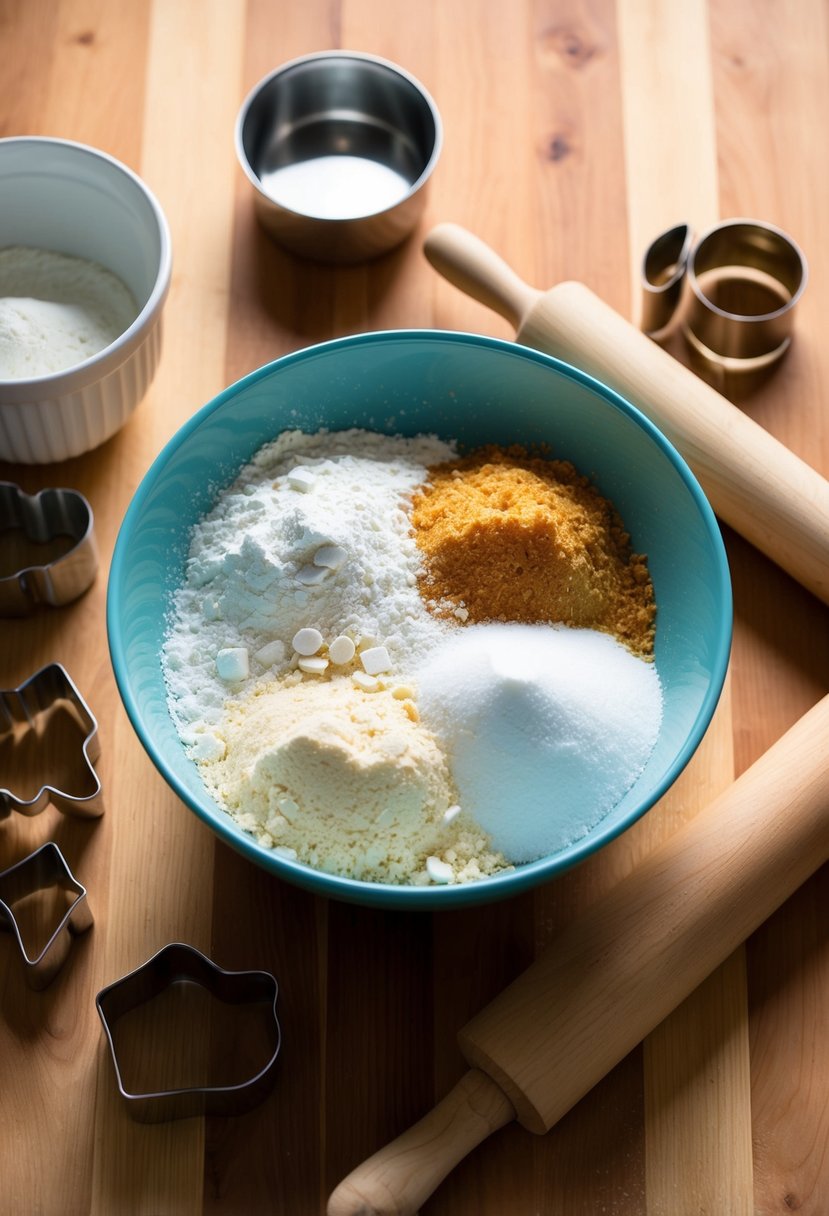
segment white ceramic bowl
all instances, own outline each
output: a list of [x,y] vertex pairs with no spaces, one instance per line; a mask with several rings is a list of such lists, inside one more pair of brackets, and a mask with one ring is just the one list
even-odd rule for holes
[[0,140],[0,247],[31,246],[96,261],[118,276],[134,295],[139,309],[137,317],[117,339],[97,354],[63,371],[31,379],[0,379],[0,459],[28,464],[61,461],[95,448],[117,432],[144,396],[157,369],[161,346],[161,315],[171,276],[171,244],[167,222],[159,204],[138,176],[112,157],[92,147],[60,139],[25,137]]

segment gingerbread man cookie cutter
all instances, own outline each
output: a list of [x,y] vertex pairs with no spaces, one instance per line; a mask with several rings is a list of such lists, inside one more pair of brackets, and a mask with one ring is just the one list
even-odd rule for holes
[[13,735],[17,724],[34,730],[36,718],[63,701],[69,705],[83,734],[78,767],[80,776],[77,790],[59,789],[55,785],[44,783],[31,798],[18,796],[11,788],[0,785],[0,820],[14,810],[28,816],[38,815],[50,801],[61,813],[87,818],[99,817],[104,811],[102,788],[94,766],[100,754],[97,721],[64,667],[58,663],[51,663],[37,672],[16,689],[0,690],[0,743],[5,735]]

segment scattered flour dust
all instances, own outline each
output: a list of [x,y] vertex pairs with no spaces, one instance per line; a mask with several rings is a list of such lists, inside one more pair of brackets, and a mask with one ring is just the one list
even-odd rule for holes
[[119,278],[98,263],[45,249],[12,246],[0,249],[0,379],[24,379],[50,375],[76,365],[102,350],[126,330],[138,314],[137,302]]

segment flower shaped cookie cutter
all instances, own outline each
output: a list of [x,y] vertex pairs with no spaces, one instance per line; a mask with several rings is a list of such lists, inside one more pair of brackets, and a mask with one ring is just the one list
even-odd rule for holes
[[43,565],[28,565],[0,578],[0,616],[16,617],[32,614],[40,604],[60,606],[75,600],[87,590],[95,578],[98,562],[91,507],[83,495],[72,489],[49,488],[30,496],[13,483],[0,482],[0,543],[4,533],[19,529],[29,542],[44,544],[66,536],[72,544],[66,551]]
[[44,783],[32,798],[20,798],[10,788],[0,785],[0,820],[14,810],[30,817],[39,814],[50,801],[62,813],[83,817],[99,817],[104,810],[100,781],[94,767],[100,753],[100,742],[97,735],[97,721],[64,667],[56,662],[44,667],[15,689],[0,691],[0,743],[4,735],[13,734],[17,723],[33,729],[37,717],[63,701],[70,705],[80,727],[85,733],[80,750],[79,771],[82,775],[78,791],[62,790]]
[[[276,1012],[278,985],[274,976],[264,971],[225,971],[192,946],[175,942],[166,945],[141,966],[98,992],[96,1006],[109,1044],[119,1092],[127,1105],[128,1112],[135,1121],[148,1123],[205,1115],[237,1115],[252,1109],[266,1097],[273,1085],[281,1043],[281,1032]],[[183,1084],[153,1089],[143,1084],[140,1077],[129,1083],[119,1043],[119,1023],[135,1011],[163,997],[178,986],[188,985],[202,989],[212,1000],[230,1006],[259,1006],[267,1032],[267,1060],[247,1076],[242,1076],[229,1083],[216,1079],[204,1084]],[[158,1040],[145,1037],[141,1044],[141,1055],[144,1060],[158,1050]]]

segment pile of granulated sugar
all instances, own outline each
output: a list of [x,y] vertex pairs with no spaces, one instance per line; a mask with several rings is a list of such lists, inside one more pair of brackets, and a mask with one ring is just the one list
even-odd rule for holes
[[553,854],[581,838],[616,806],[643,770],[657,741],[663,713],[662,689],[655,665],[634,655],[613,636],[592,630],[508,623],[467,626],[439,645],[421,671],[418,705],[424,721],[449,757],[449,769],[463,807],[489,836],[493,847],[518,864]]
[[[220,750],[213,729],[221,719],[226,701],[248,695],[259,682],[297,671],[296,679],[335,673],[327,648],[338,637],[344,650],[386,652],[385,679],[405,681],[451,626],[433,617],[423,602],[416,584],[422,558],[412,534],[408,512],[413,491],[426,480],[428,466],[451,458],[452,446],[432,436],[395,437],[354,429],[341,432],[287,432],[258,452],[193,531],[184,585],[175,594],[162,659],[171,713],[182,738],[196,759],[213,759]],[[303,630],[315,630],[320,642],[303,660],[294,651],[294,638]],[[347,658],[337,671],[350,672]]]

